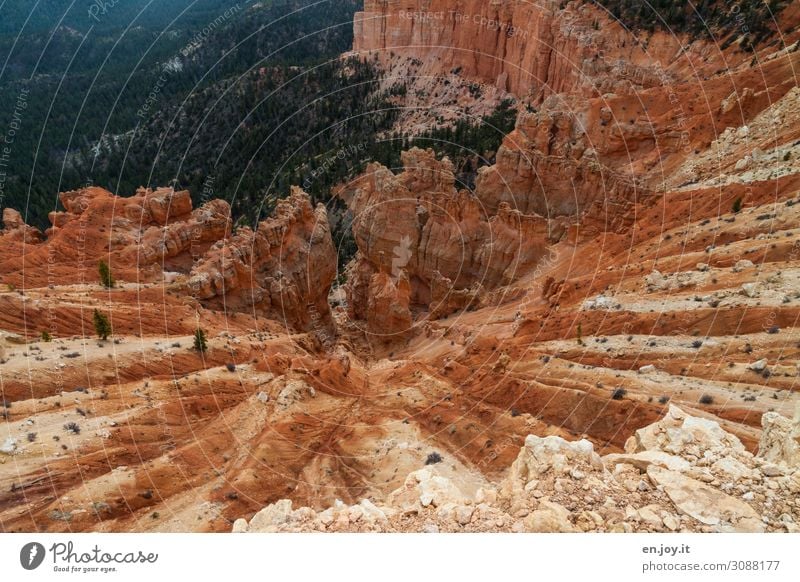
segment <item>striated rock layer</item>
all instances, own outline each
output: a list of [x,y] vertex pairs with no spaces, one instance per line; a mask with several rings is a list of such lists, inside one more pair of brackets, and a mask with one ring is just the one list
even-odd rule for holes
[[278,204],[274,217],[261,222],[256,231],[244,227],[231,236],[230,206],[223,200],[213,200],[193,210],[189,192],[169,189],[141,190],[129,198],[118,197],[102,189],[93,187],[60,194],[60,199],[66,211],[50,213],[51,226],[43,237],[36,229],[25,225],[17,211],[4,209],[4,230],[0,232],[0,277],[4,283],[17,286],[40,287],[57,284],[95,284],[98,280],[98,262],[102,260],[108,264],[117,283],[123,287],[129,283],[164,283],[171,292],[190,294],[205,306],[223,311],[250,311],[256,315],[268,315],[283,322],[291,328],[316,329],[322,334],[333,335],[327,296],[336,274],[336,253],[324,207],[313,208],[307,195],[299,189]]
[[521,96],[533,93],[542,97],[569,91],[579,91],[588,96],[629,90],[633,80],[640,88],[661,84],[663,78],[653,65],[658,58],[667,63],[680,56],[681,40],[668,34],[655,34],[648,47],[630,41],[630,33],[591,4],[569,3],[566,10],[562,9],[565,3],[559,0],[528,2],[521,0],[503,0],[488,2],[481,0],[412,0],[408,2],[394,2],[383,0],[366,0],[363,12],[357,13],[354,25],[354,51],[365,56],[376,55],[385,62],[402,57],[417,58],[429,65],[422,73],[442,73],[455,69],[461,73]]

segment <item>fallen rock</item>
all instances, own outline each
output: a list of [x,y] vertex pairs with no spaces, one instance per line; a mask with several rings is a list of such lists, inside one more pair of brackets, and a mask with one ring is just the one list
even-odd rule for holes
[[744,532],[757,533],[765,531],[765,527],[757,512],[748,504],[696,480],[679,473],[652,465],[647,470],[648,476],[655,485],[663,487],[670,499],[680,511],[704,524],[714,527],[715,531],[726,532]]
[[619,464],[624,463],[629,464],[644,472],[649,466],[654,465],[660,466],[675,471],[684,471],[690,468],[690,463],[683,458],[660,451],[652,450],[647,450],[636,453],[610,454],[603,457],[603,461],[606,467],[612,468]]
[[569,520],[570,512],[565,508],[559,504],[547,501],[541,501],[538,508],[522,520],[526,531],[530,533],[568,533],[578,531]]
[[670,405],[667,413],[663,419],[651,425],[638,430],[628,440],[625,445],[626,452],[633,453],[644,451],[663,451],[672,455],[702,457],[705,451],[725,452],[725,453],[745,451],[745,447],[737,437],[724,431],[716,421],[689,416],[675,405]]
[[277,531],[278,526],[287,523],[292,513],[292,501],[284,499],[266,507],[254,515],[249,524],[249,530],[253,531],[264,532]]
[[528,435],[517,458],[512,465],[508,475],[501,489],[501,493],[507,497],[511,496],[534,480],[547,473],[552,472],[556,475],[567,475],[577,469],[585,469],[591,471],[603,471],[604,467],[601,458],[594,452],[592,443],[587,440],[583,440],[571,442],[557,436],[540,437],[533,435]]
[[396,506],[406,513],[414,513],[425,507],[437,507],[449,503],[463,504],[468,500],[468,496],[463,492],[449,479],[440,475],[435,467],[425,467],[408,475],[403,486],[389,495],[387,500],[391,506]]
[[789,419],[775,412],[767,412],[762,417],[762,434],[757,456],[771,463],[788,467],[800,467],[800,403],[795,408],[795,414],[793,419]]
[[8,455],[14,455],[17,451],[17,440],[12,437],[7,437],[3,444],[0,448],[0,453]]

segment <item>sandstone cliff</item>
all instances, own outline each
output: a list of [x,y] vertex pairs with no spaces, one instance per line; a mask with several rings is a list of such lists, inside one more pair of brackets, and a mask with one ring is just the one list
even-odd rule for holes
[[[379,164],[371,164],[362,176],[342,187],[337,193],[347,204],[353,215],[353,233],[360,252],[350,271],[347,286],[348,302],[352,316],[368,320],[370,334],[402,334],[410,331],[411,316],[409,310],[412,305],[428,307],[435,313],[445,314],[467,306],[481,289],[506,285],[534,266],[543,253],[548,239],[548,222],[540,216],[522,214],[503,202],[489,215],[478,197],[463,189],[457,191],[452,166],[448,159],[438,160],[433,152],[416,149],[403,153],[404,171],[397,175]],[[393,305],[407,313],[399,317],[382,311],[378,304]]]
[[117,282],[162,283],[181,291],[186,290],[206,306],[222,310],[250,312],[258,316],[267,315],[293,328],[316,329],[328,339],[334,336],[327,296],[336,273],[336,251],[333,245],[324,207],[313,209],[307,196],[296,189],[289,198],[279,203],[274,217],[262,222],[256,231],[244,228],[231,237],[230,206],[222,200],[212,200],[193,210],[189,192],[168,189],[140,190],[132,197],[118,197],[100,188],[93,187],[60,194],[65,211],[50,213],[51,226],[44,237],[35,229],[24,224],[19,214],[11,209],[4,209],[5,228],[0,235],[0,244],[4,250],[0,264],[3,281],[9,284],[35,286],[74,284],[94,284],[98,281],[97,266],[101,259],[108,263]]
[[301,189],[294,188],[289,198],[279,202],[273,217],[260,223],[255,231],[243,227],[229,240],[216,244],[191,271],[187,286],[192,295],[220,309],[251,310],[302,329],[316,328],[320,333],[331,335],[333,331],[328,302],[328,294],[336,275],[337,255],[331,236],[326,210],[322,205],[312,208],[309,198]]
[[566,4],[558,0],[527,2],[520,0],[500,0],[489,2],[482,0],[445,0],[398,2],[383,0],[366,0],[363,12],[356,14],[354,26],[354,51],[364,56],[375,55],[385,63],[397,62],[405,56],[425,63],[418,75],[441,75],[452,70],[521,96],[532,94],[539,100],[552,94],[577,91],[587,97],[655,86],[663,82],[663,76],[654,65],[659,59],[673,70],[688,66],[690,57],[683,55],[681,39],[668,34],[656,33],[647,45],[634,41],[631,33],[590,4],[575,2]]

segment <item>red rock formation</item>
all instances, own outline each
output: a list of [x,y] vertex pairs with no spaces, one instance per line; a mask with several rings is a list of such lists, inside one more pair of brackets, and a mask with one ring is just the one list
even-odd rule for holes
[[[162,189],[154,191],[141,189],[131,198],[117,197],[100,188],[89,188],[60,194],[65,211],[51,213],[52,226],[44,240],[36,229],[26,226],[17,212],[6,208],[4,212],[5,229],[0,236],[0,273],[3,282],[20,287],[41,287],[81,283],[99,284],[98,261],[107,261],[117,282],[166,282],[165,290],[185,290],[206,305],[224,312],[247,311],[256,316],[267,316],[296,328],[316,330],[318,339],[327,344],[335,337],[327,296],[336,273],[337,260],[324,207],[313,209],[307,196],[300,189],[278,204],[275,217],[262,222],[255,232],[245,227],[230,238],[230,205],[216,199],[193,211],[189,193]],[[39,323],[35,326],[61,330],[61,326]],[[46,314],[30,312],[31,322]]]
[[[522,214],[501,201],[495,213],[487,214],[478,197],[465,190],[456,191],[452,165],[448,159],[438,161],[433,152],[416,149],[403,153],[404,171],[397,175],[379,164],[371,164],[364,174],[338,191],[354,214],[353,231],[359,250],[358,265],[352,268],[347,290],[351,316],[377,321],[379,315],[365,311],[363,306],[375,303],[370,295],[371,289],[379,289],[382,295],[391,294],[388,276],[395,281],[408,276],[411,304],[429,306],[432,302],[442,306],[441,312],[452,312],[451,301],[465,306],[466,297],[475,294],[483,287],[492,288],[510,283],[535,264],[544,251],[548,239],[547,221],[539,216]],[[391,321],[407,323],[408,316],[392,317]],[[384,330],[387,334],[399,331],[395,326]],[[385,275],[374,280],[376,272]],[[451,300],[447,295],[452,292],[456,296]]]
[[[29,284],[93,282],[97,280],[97,262],[102,259],[109,264],[117,280],[138,281],[162,281],[165,272],[188,272],[194,259],[206,251],[211,244],[228,236],[230,228],[230,207],[225,201],[214,200],[193,211],[189,191],[139,189],[133,197],[118,197],[101,188],[92,187],[59,194],[65,212],[50,212],[51,227],[46,232],[47,238],[40,245],[10,245],[19,238],[4,236],[0,241],[4,246],[9,245],[0,262],[0,271],[8,282],[21,281],[22,271],[27,271],[25,278]],[[41,242],[34,233],[27,242]]]
[[260,315],[267,315],[294,327],[314,330],[328,337],[333,331],[327,297],[336,274],[337,254],[332,241],[326,210],[321,204],[314,210],[307,195],[298,188],[294,188],[289,198],[278,203],[274,217],[261,222],[255,231],[243,227],[230,240],[217,243],[192,271],[187,286],[193,296],[221,309],[250,310]]
[[37,244],[43,240],[42,233],[37,229],[26,224],[21,215],[17,210],[10,208],[4,208],[2,215],[3,230],[0,232],[0,236],[6,244],[13,242],[23,244]]
[[[538,100],[555,93],[578,92],[585,96],[630,92],[635,89],[657,86],[672,78],[677,70],[711,69],[707,52],[695,63],[695,50],[682,51],[683,39],[672,34],[655,33],[644,43],[637,42],[632,34],[591,4],[575,2],[566,5],[560,0],[533,2],[521,0],[501,0],[489,2],[482,0],[410,0],[406,2],[392,2],[384,0],[366,0],[364,11],[356,15],[354,27],[354,51],[365,56],[376,54],[387,63],[398,57],[411,57],[423,61],[427,66],[421,74],[443,75],[455,70],[468,77],[506,89],[519,96],[534,94]],[[655,64],[660,61],[670,68],[667,72],[659,71]]]

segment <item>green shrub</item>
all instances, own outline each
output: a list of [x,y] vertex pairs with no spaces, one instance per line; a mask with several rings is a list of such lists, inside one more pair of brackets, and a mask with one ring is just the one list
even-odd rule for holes
[[105,261],[101,260],[98,267],[99,269],[100,283],[106,288],[113,288],[115,284],[109,265]]
[[93,315],[93,322],[95,331],[99,338],[105,341],[112,332],[112,327],[109,320],[106,316],[96,309],[95,308]]
[[194,341],[193,346],[195,350],[202,353],[206,352],[208,348],[206,336],[204,330],[198,328],[194,335]]

